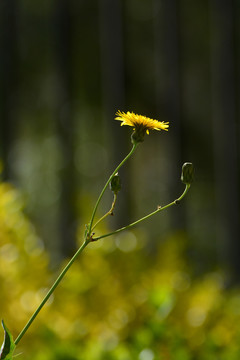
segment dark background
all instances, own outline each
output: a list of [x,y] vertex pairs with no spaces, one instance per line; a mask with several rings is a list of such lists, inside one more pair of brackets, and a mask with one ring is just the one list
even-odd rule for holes
[[[226,267],[232,272],[232,281],[239,281],[240,260],[239,219],[239,102],[240,2],[228,0],[203,0],[199,1],[181,0],[90,0],[31,1],[1,0],[0,7],[0,118],[1,123],[0,154],[3,181],[9,181],[22,190],[26,198],[27,209],[54,260],[71,255],[76,247],[77,229],[87,222],[96,197],[114,167],[129,152],[131,128],[119,126],[119,122],[113,121],[116,110],[131,111],[170,123],[169,132],[153,132],[139,148],[136,154],[121,171],[123,186],[115,217],[108,222],[111,228],[124,225],[171,201],[181,194],[183,187],[180,181],[181,167],[184,161],[193,161],[195,168],[195,182],[181,206],[167,211],[141,226],[146,228],[151,236],[149,247],[154,247],[154,242],[169,231],[185,230],[189,243],[187,256],[192,259],[197,272],[207,271],[215,267]],[[101,211],[108,210],[111,199],[108,193]]]

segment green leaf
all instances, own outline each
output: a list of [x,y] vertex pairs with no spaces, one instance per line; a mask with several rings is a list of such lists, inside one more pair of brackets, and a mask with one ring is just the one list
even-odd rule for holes
[[4,323],[3,319],[2,321],[2,325],[4,330],[4,339],[0,352],[0,359],[3,360],[12,360],[13,358],[13,353],[15,349],[15,344],[13,338],[13,337],[9,331]]

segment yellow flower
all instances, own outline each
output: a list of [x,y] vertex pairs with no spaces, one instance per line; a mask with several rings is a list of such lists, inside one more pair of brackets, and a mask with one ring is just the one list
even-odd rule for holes
[[168,122],[161,122],[157,120],[152,119],[145,116],[139,115],[129,111],[126,113],[119,111],[117,111],[115,120],[117,120],[122,121],[121,126],[124,125],[132,126],[134,128],[134,132],[132,136],[133,143],[134,142],[139,142],[143,141],[145,133],[149,134],[149,130],[164,130],[168,131],[168,126],[169,128]]

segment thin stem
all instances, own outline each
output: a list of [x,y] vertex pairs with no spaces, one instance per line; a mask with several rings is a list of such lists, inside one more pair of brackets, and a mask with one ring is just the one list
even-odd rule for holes
[[135,143],[132,148],[130,152],[128,154],[123,160],[117,167],[107,181],[101,192],[97,201],[94,208],[89,225],[88,230],[88,235],[90,238],[92,229],[93,222],[98,206],[107,187],[111,181],[114,176],[122,166],[133,153],[135,150],[138,144],[139,143]]
[[83,250],[87,245],[90,242],[86,240],[84,242],[76,252],[62,271],[48,292],[45,296],[41,303],[33,314],[29,320],[16,339],[14,343],[17,345],[32,323],[40,311],[52,294],[67,272],[77,257]]
[[105,214],[93,225],[92,230],[103,220],[108,216],[111,215],[113,215],[113,210],[114,210],[117,198],[117,194],[115,192],[114,194],[114,198],[112,204],[111,209]]
[[[73,256],[65,267],[60,274],[52,286],[49,290],[40,304],[27,323],[18,336],[14,342],[16,346],[17,345],[32,323],[38,314],[50,297],[65,275],[78,256],[88,244],[91,240],[91,235],[93,222],[98,206],[103,195],[108,185],[112,179],[119,169],[133,153],[138,145],[134,144],[130,152],[117,167],[109,178],[99,196],[94,208],[89,226],[85,234],[85,238],[83,243]],[[115,197],[112,206],[109,212],[102,217],[94,226],[94,227],[113,210],[115,205],[116,199]]]
[[107,234],[97,237],[92,239],[92,241],[96,241],[103,238],[113,235],[130,228],[136,225],[142,221],[145,220],[161,211],[166,209],[170,207],[179,203],[186,194],[190,187],[190,184],[187,184],[184,191],[181,196],[172,202],[162,207],[160,207],[156,210],[143,217],[136,221],[126,226]]

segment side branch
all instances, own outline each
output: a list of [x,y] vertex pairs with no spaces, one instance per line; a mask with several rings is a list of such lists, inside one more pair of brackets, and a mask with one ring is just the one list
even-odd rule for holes
[[188,191],[190,187],[190,184],[187,184],[184,191],[181,196],[172,202],[162,207],[160,207],[158,206],[157,210],[154,211],[136,221],[126,226],[114,231],[104,235],[98,237],[92,238],[92,241],[96,241],[109,236],[113,235],[130,228],[147,219],[163,210],[164,210],[174,205],[175,205],[179,204]]

